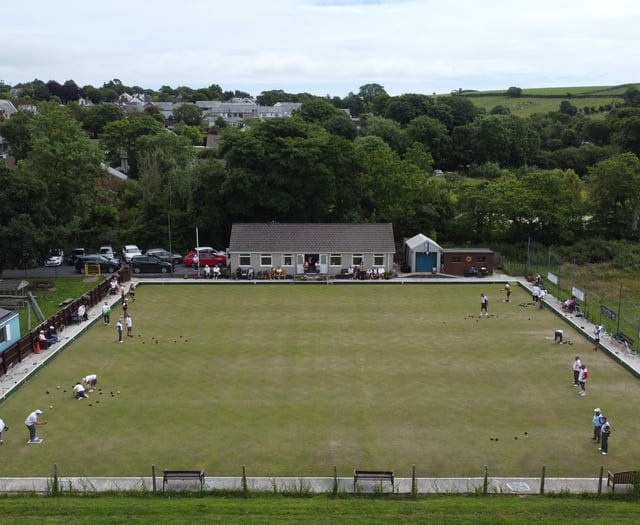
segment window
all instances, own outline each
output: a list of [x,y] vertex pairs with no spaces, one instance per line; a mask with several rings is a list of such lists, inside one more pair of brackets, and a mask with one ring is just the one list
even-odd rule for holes
[[260,257],[260,266],[267,267],[271,267],[272,265],[272,255],[270,254],[261,254]]
[[251,264],[251,258],[250,254],[240,254],[239,257],[239,265],[242,266],[250,266]]
[[285,254],[282,256],[283,266],[293,266],[293,255],[291,254]]
[[462,262],[462,256],[452,256],[451,258],[451,262],[454,263],[458,263]]
[[8,330],[8,326],[2,326],[4,327],[0,328],[0,343],[6,342],[7,341],[9,337]]
[[374,254],[374,266],[384,266],[385,257],[384,254]]
[[341,267],[342,265],[342,255],[340,254],[330,254],[330,266],[334,266]]
[[486,256],[477,256],[476,258],[476,262],[486,262]]
[[363,264],[364,259],[362,254],[353,254],[352,257],[352,264],[355,266],[359,266],[362,262]]

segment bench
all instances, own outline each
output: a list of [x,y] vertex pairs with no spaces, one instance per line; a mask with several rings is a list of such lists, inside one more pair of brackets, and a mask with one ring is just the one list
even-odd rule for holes
[[636,479],[636,471],[628,471],[612,473],[611,471],[608,471],[607,480],[607,487],[612,486],[612,492],[615,492],[615,484],[634,484]]
[[379,481],[381,482],[386,481],[390,481],[393,491],[394,489],[394,471],[382,471],[360,470],[355,469],[354,472],[354,494],[356,491],[357,481],[364,480]]
[[630,348],[634,345],[634,340],[625,334],[621,332],[619,332],[614,335],[614,339],[617,341]]
[[181,480],[185,481],[192,480],[199,480],[201,487],[201,491],[204,487],[205,475],[204,469],[200,470],[169,470],[165,469],[163,472],[163,492],[167,483],[172,480]]

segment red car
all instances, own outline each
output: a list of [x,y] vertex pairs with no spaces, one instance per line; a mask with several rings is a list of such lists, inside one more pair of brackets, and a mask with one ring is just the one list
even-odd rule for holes
[[200,248],[197,250],[192,250],[184,257],[183,262],[185,266],[192,266],[194,257],[198,253],[200,267],[207,265],[211,267],[215,266],[224,267],[227,265],[227,258],[225,253],[211,248]]

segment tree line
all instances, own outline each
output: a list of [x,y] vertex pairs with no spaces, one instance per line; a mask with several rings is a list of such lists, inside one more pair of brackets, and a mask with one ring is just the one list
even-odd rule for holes
[[[445,245],[476,244],[490,245],[513,244],[528,239],[548,245],[568,245],[596,238],[637,241],[640,194],[640,97],[634,87],[628,89],[623,104],[597,119],[578,111],[566,100],[555,111],[520,119],[499,106],[485,113],[464,96],[388,95],[380,84],[368,84],[343,99],[273,91],[260,94],[267,102],[296,99],[303,104],[293,117],[246,121],[238,128],[219,122],[211,129],[203,126],[198,107],[189,99],[174,111],[175,126],[168,130],[163,116],[153,104],[138,112],[125,112],[105,98],[83,107],[72,96],[53,95],[55,86],[33,81],[15,101],[38,105],[36,114],[20,111],[0,124],[0,132],[16,162],[15,167],[0,167],[0,267],[24,267],[42,259],[48,248],[87,245],[136,243],[143,247],[164,246],[183,251],[195,245],[194,229],[198,226],[201,243],[225,248],[233,222],[392,222],[398,242],[421,231]],[[118,166],[124,153],[129,165],[128,181],[105,175],[105,165]],[[209,132],[222,137],[217,149],[195,149]],[[115,92],[128,88],[113,80],[101,89]],[[207,87],[210,98],[238,95]],[[166,86],[151,97],[157,99],[162,95],[179,96]],[[204,90],[194,90],[191,97],[200,97]]]

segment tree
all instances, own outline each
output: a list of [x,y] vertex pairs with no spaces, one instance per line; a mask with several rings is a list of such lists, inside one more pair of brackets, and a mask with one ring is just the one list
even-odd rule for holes
[[83,109],[80,115],[80,120],[84,129],[89,133],[91,137],[95,139],[99,137],[108,123],[126,118],[124,111],[117,106],[109,104],[97,104]]
[[[20,242],[29,248],[25,257],[37,254],[40,260],[50,247],[51,238],[63,245],[83,226],[93,206],[95,187],[102,172],[103,155],[98,146],[94,144],[65,108],[52,102],[40,104],[38,114],[28,121],[28,129],[31,139],[31,146],[25,158],[17,163],[13,179],[8,177],[8,186],[12,188],[10,214],[4,236],[5,241],[17,232],[23,237]],[[14,255],[13,264],[24,264],[25,260]]]
[[376,116],[371,116],[366,119],[364,126],[359,131],[360,136],[377,136],[381,138],[394,150],[399,154],[403,154],[408,144],[408,140],[405,132],[398,123],[390,119]]
[[[232,220],[321,222],[341,218],[358,206],[353,193],[360,187],[359,176],[361,172],[352,142],[328,133],[320,127],[295,116],[288,118],[276,118],[258,122],[243,131],[233,128],[226,130],[220,148],[226,167],[226,177],[220,189]],[[338,193],[338,180],[341,188]]]
[[23,111],[18,111],[10,119],[0,123],[0,135],[8,142],[9,153],[18,160],[25,159],[31,148],[31,134],[29,128],[29,124],[33,117],[32,115]]
[[173,110],[173,115],[177,122],[181,122],[187,125],[192,126],[199,126],[202,120],[202,111],[200,107],[194,104],[183,104]]
[[417,142],[425,145],[434,157],[436,164],[437,164],[450,155],[451,141],[446,126],[437,120],[426,116],[418,116],[409,123],[406,128],[406,133],[410,141]]
[[590,168],[587,177],[589,196],[592,207],[593,215],[592,225],[595,231],[607,237],[621,239],[625,238],[638,239],[638,217],[640,210],[640,161],[634,153],[623,153],[602,161]]
[[576,115],[578,111],[577,107],[572,104],[567,100],[563,100],[560,104],[560,112],[571,116]]
[[106,124],[100,138],[101,143],[105,146],[110,162],[115,165],[119,164],[122,150],[124,150],[128,160],[129,166],[129,175],[136,179],[138,174],[137,153],[137,140],[141,137],[147,135],[153,135],[164,132],[164,126],[152,116],[145,113],[133,113],[126,119],[117,120]]
[[509,87],[507,91],[507,95],[514,98],[521,97],[522,93],[522,89],[518,87]]
[[387,92],[385,91],[384,87],[379,84],[373,83],[363,85],[359,89],[358,96],[364,101],[365,105],[369,105],[375,99],[380,96],[388,96]]
[[31,173],[18,174],[16,170],[6,168],[0,165],[0,183],[2,187],[0,194],[0,270],[7,268],[26,268],[37,262],[41,261],[40,254],[45,243],[47,234],[45,221],[47,217],[42,215],[41,210],[47,207],[46,193],[46,185],[38,176]]
[[640,156],[640,108],[632,107],[634,108],[624,108],[611,112],[607,119],[612,133],[611,138],[611,142],[620,147],[622,151],[629,151]]
[[539,137],[533,128],[524,119],[510,115],[489,115],[476,119],[469,127],[471,134],[470,143],[473,159],[476,163],[495,162],[504,167],[518,167],[524,165],[529,161],[534,158],[539,148]]

